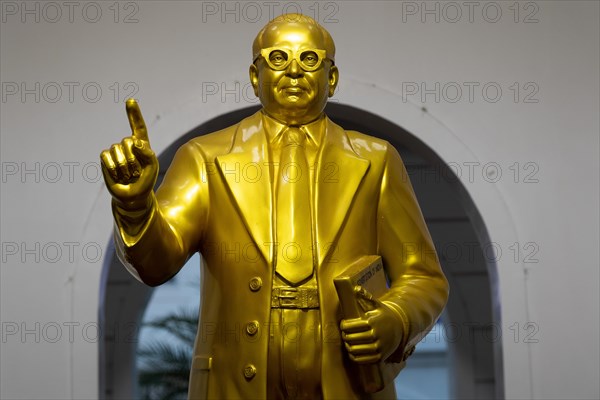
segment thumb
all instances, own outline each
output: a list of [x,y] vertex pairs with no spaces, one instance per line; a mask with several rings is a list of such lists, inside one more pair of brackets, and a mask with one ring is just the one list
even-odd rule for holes
[[356,298],[357,302],[361,308],[365,313],[379,308],[379,304],[378,302],[369,291],[362,287],[358,285],[354,287],[354,291]]
[[156,158],[154,151],[150,147],[150,145],[148,141],[141,140],[134,136],[133,142],[133,146],[131,147],[132,151],[138,159],[142,164],[148,164],[153,162]]

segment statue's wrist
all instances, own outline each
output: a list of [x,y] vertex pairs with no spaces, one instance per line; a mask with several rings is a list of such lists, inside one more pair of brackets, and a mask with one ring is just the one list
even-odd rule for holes
[[384,307],[388,310],[389,315],[393,315],[395,321],[394,326],[398,328],[399,331],[403,333],[405,330],[407,323],[405,315],[398,309],[397,305],[392,302],[383,300],[382,303]]
[[150,212],[153,206],[153,195],[152,193],[146,197],[142,199],[138,199],[131,201],[124,202],[117,199],[113,198],[113,205],[121,215],[126,216],[133,219],[137,219],[146,215]]

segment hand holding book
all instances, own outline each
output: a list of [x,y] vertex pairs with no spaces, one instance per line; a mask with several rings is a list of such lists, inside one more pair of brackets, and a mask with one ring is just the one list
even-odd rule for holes
[[351,265],[340,275],[335,278],[334,282],[341,305],[343,316],[340,326],[343,341],[350,360],[356,363],[360,371],[360,384],[364,392],[373,393],[382,390],[387,383],[393,379],[404,365],[403,361],[393,366],[388,363],[386,367],[382,368],[382,363],[398,348],[403,338],[403,321],[397,311],[380,300],[384,298],[388,290],[381,256],[364,256]]
[[357,303],[363,311],[363,315],[358,318],[344,319],[341,323],[342,337],[351,360],[359,364],[370,364],[383,361],[393,353],[400,343],[402,338],[402,322],[396,312],[374,297],[362,287],[356,286],[354,291]]

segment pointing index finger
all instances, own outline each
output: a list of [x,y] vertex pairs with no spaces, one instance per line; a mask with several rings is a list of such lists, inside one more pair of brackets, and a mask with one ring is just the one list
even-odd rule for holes
[[146,141],[149,141],[146,126],[141,111],[137,102],[134,98],[129,98],[126,102],[126,110],[128,117],[133,136],[135,138]]

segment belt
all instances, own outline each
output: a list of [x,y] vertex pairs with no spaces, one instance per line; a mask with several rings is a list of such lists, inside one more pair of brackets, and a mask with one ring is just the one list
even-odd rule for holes
[[299,309],[319,309],[319,304],[318,289],[316,288],[277,286],[272,289],[272,297],[271,307],[274,308]]

